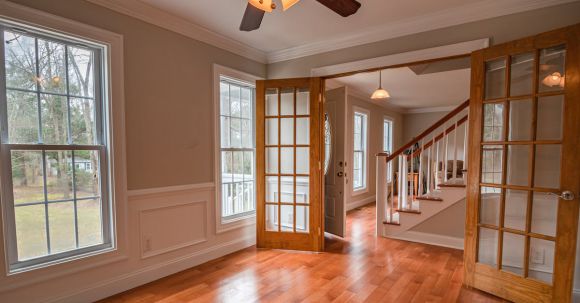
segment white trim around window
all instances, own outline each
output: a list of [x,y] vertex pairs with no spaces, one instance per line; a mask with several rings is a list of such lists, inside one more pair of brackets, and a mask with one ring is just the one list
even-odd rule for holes
[[[351,117],[351,125],[352,127],[350,131],[352,140],[350,144],[351,156],[352,163],[351,168],[352,192],[354,196],[369,192],[368,182],[369,178],[368,160],[369,156],[368,146],[369,134],[370,112],[366,109],[357,106],[353,106],[353,113]],[[355,155],[357,152],[355,149],[355,136],[355,121],[357,116],[361,116],[361,126],[360,149],[359,154],[362,158],[361,167],[361,185],[355,188]]]
[[[383,121],[382,136],[383,140],[382,145],[382,151],[390,155],[393,151],[394,141],[393,134],[394,136],[394,119],[389,116],[383,116]],[[387,182],[391,182],[392,174],[392,161],[389,161],[387,168]]]
[[[106,183],[108,187],[106,200],[109,205],[110,228],[111,234],[110,244],[105,248],[92,251],[79,251],[69,255],[23,267],[15,268],[10,266],[14,259],[9,257],[7,243],[14,243],[9,235],[13,233],[4,228],[8,215],[7,204],[11,205],[4,194],[3,198],[2,234],[5,240],[0,242],[0,248],[6,257],[0,260],[0,265],[6,269],[8,277],[14,283],[22,286],[30,283],[34,283],[113,262],[126,259],[128,254],[126,184],[124,92],[123,55],[123,36],[114,33],[16,4],[5,1],[0,1],[0,20],[5,24],[11,24],[16,27],[43,35],[53,36],[58,39],[75,40],[81,44],[102,46],[102,73],[103,77],[101,98],[103,103],[102,114],[104,126],[103,142],[106,147],[102,152],[108,161],[107,165],[101,169],[107,170],[107,178],[101,182]],[[2,192],[12,191],[9,182],[2,181]]]
[[[221,142],[220,85],[222,79],[225,78],[233,82],[237,82],[255,87],[256,80],[261,80],[260,77],[242,72],[216,64],[213,64],[213,92],[214,110],[213,114],[214,120],[214,165],[215,187],[215,202],[216,210],[215,214],[216,228],[216,233],[222,233],[231,230],[250,225],[255,224],[255,210],[241,215],[224,217],[222,214],[224,211],[222,205],[222,181]],[[252,114],[254,118],[252,123],[253,135],[255,132],[255,96],[252,106]],[[252,162],[255,179],[255,158]],[[252,139],[254,150],[255,152],[255,138]],[[255,180],[254,181],[254,206],[255,204]]]

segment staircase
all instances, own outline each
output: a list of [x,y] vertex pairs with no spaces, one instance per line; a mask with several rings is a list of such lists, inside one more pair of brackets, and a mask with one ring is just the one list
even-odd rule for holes
[[467,100],[408,143],[403,146],[391,155],[383,153],[377,155],[377,234],[392,238],[406,238],[405,234],[410,232],[416,226],[451,206],[465,199],[466,195],[467,158],[468,112],[469,100]]

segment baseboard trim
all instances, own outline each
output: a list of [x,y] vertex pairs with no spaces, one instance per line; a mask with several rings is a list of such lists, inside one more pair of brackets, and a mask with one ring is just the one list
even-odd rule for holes
[[577,288],[573,289],[572,298],[572,302],[580,302],[580,289],[575,289]]
[[162,278],[212,260],[254,245],[257,241],[254,235],[249,237],[238,239],[213,246],[176,259],[171,260],[157,264],[98,283],[72,293],[47,300],[46,303],[87,302],[94,302],[128,290]]
[[435,234],[419,232],[415,231],[406,231],[400,235],[390,236],[388,237],[390,238],[426,244],[451,248],[460,250],[464,250],[464,239],[462,238],[453,237]]
[[371,196],[366,198],[351,202],[352,203],[347,203],[346,207],[346,211],[349,211],[359,207],[363,206],[372,202],[376,201],[376,197],[375,196]]

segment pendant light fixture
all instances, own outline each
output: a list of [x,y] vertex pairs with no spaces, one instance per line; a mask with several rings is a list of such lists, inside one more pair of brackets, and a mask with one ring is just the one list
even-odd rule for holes
[[273,2],[272,0],[249,0],[248,2],[255,7],[265,12],[272,12],[272,10],[276,8],[276,6]]
[[282,6],[284,11],[288,9],[301,0],[282,0]]
[[379,86],[377,90],[375,90],[371,97],[371,99],[376,100],[381,99],[385,99],[390,98],[390,94],[384,89],[382,87],[382,70],[380,70],[379,73]]

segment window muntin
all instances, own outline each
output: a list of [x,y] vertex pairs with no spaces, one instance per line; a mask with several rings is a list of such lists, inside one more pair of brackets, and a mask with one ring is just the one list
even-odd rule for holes
[[354,113],[353,134],[353,144],[354,142],[353,151],[353,190],[361,190],[366,188],[366,174],[367,166],[366,168],[367,161],[366,157],[367,151],[367,117],[366,113],[356,112]]
[[[387,153],[391,155],[393,151],[393,121],[385,118],[383,122],[383,152]],[[387,182],[391,182],[392,166],[392,161],[390,161],[387,166]]]
[[2,181],[8,190],[3,192],[6,238],[10,270],[15,271],[113,247],[109,196],[108,191],[108,148],[105,136],[104,102],[101,83],[104,46],[86,44],[76,39],[19,29],[0,23],[1,47],[0,88],[4,88],[6,93],[0,96],[1,141],[0,146],[2,161],[5,165],[1,173]]
[[255,87],[250,84],[224,76],[220,76],[220,127],[221,199],[221,212],[222,222],[250,215],[255,213],[255,133],[254,127],[255,115]]

